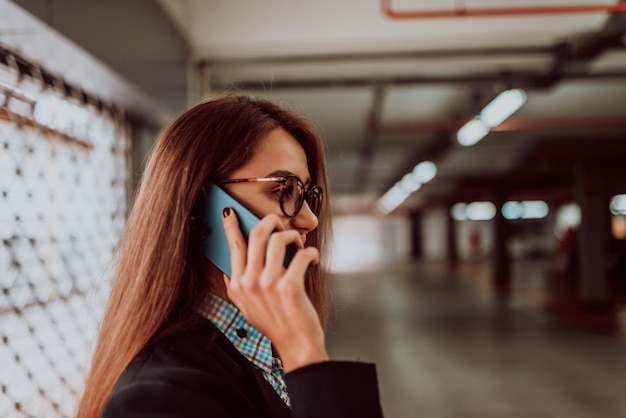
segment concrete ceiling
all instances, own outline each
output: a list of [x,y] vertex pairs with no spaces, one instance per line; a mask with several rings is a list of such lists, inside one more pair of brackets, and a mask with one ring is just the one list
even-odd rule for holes
[[65,36],[174,112],[182,111],[186,106],[186,83],[188,58],[190,49],[186,40],[174,23],[158,4],[152,0],[119,0],[97,1],[63,0],[15,0],[14,2]]
[[[617,5],[621,2],[602,0],[512,0],[505,2],[494,0],[357,0],[329,1],[185,0],[84,2],[78,0],[16,1],[174,110],[181,110],[188,91],[192,101],[204,95],[234,88],[271,98],[313,117],[328,142],[328,158],[333,192],[347,199],[356,197],[362,207],[386,191],[418,162],[429,159],[439,164],[438,177],[408,199],[400,210],[428,203],[486,198],[494,196],[571,199],[574,171],[583,164],[611,171],[623,164],[626,153],[626,20],[623,14],[593,13],[443,18],[390,18],[390,13],[407,14],[434,9],[451,11],[463,4],[468,12],[505,7],[556,7]],[[454,142],[455,131],[501,91],[511,87],[525,88],[529,100],[512,118],[473,147],[461,147]],[[626,186],[618,174],[616,189]]]

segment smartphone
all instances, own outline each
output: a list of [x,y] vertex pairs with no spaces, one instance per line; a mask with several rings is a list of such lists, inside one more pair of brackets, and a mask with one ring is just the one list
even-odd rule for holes
[[[223,210],[228,207],[235,211],[242,234],[247,244],[250,231],[260,222],[260,219],[238,201],[221,188],[213,184],[209,186],[203,210],[202,220],[204,225],[203,242],[203,252],[205,256],[225,274],[230,277],[231,275],[231,266],[230,253],[227,239],[222,220],[223,216]],[[286,269],[299,248],[294,244],[289,244],[286,248],[286,252],[283,265]]]

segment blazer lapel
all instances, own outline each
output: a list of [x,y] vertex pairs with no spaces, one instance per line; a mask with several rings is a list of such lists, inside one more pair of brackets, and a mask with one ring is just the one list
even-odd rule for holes
[[250,385],[252,390],[258,397],[259,402],[264,403],[258,407],[265,410],[268,417],[275,418],[293,418],[292,411],[278,395],[270,383],[265,380],[261,371],[242,355],[222,333],[206,318],[203,318],[203,323],[201,327],[207,329],[199,335],[206,339],[203,345],[217,344],[228,360],[236,364],[239,372],[243,372],[243,377]]
[[270,383],[265,380],[261,371],[244,358],[244,359],[248,364],[257,386],[259,390],[263,395],[265,402],[268,406],[271,413],[270,417],[277,418],[294,418],[291,410],[278,395]]

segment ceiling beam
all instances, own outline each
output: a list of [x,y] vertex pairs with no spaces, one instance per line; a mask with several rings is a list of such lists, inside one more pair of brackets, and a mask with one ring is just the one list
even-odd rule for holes
[[465,84],[492,83],[505,83],[523,87],[537,87],[544,88],[549,87],[559,80],[595,80],[618,79],[626,78],[626,69],[611,71],[594,72],[582,71],[570,71],[557,75],[550,72],[533,72],[527,71],[465,74],[450,76],[421,76],[387,77],[364,77],[312,78],[303,77],[299,79],[283,80],[274,79],[270,80],[262,79],[233,81],[221,80],[216,76],[212,76],[211,85],[215,90],[228,90],[234,87],[241,90],[266,90],[270,87],[275,90],[334,88],[341,87],[346,88],[365,87],[390,86]]
[[[372,162],[378,136],[375,129],[371,129],[366,131],[361,144],[358,163],[355,172],[354,185],[353,189],[360,193],[366,190],[369,179],[369,172],[372,166]],[[368,125],[376,127],[380,124],[386,90],[383,86],[377,86],[374,91],[372,102],[367,121]]]
[[367,52],[352,52],[320,54],[255,56],[212,59],[200,59],[197,63],[209,69],[218,69],[222,67],[251,66],[263,64],[306,64],[339,63],[359,61],[419,60],[424,59],[441,59],[478,57],[550,55],[554,53],[556,47],[552,45],[545,46],[493,47],[469,48],[437,49],[429,50],[406,50]]

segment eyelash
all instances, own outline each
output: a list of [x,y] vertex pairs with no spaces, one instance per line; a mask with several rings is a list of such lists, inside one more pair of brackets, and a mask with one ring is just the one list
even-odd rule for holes
[[279,200],[281,192],[281,188],[279,187],[275,187],[270,190],[271,195],[277,200]]

